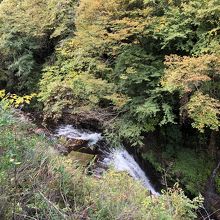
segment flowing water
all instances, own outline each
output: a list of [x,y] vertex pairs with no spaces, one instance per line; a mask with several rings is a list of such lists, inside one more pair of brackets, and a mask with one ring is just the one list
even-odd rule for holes
[[[105,149],[100,149],[103,155],[102,156],[104,159],[100,162],[103,164],[107,166],[112,166],[118,171],[125,171],[136,180],[141,182],[153,195],[159,195],[159,194],[154,188],[149,179],[139,165],[135,160],[131,154],[129,154],[127,150],[122,146],[121,146],[117,148],[112,148],[107,150]],[[74,139],[86,140],[89,141],[89,147],[98,143],[98,141],[102,140],[102,136],[100,133],[96,133],[86,130],[82,130],[74,128],[72,125],[63,125],[65,126],[60,126],[56,131],[56,135],[59,136],[63,136]]]
[[56,135],[59,136],[64,136],[69,138],[81,140],[85,140],[89,141],[88,145],[90,146],[95,145],[98,141],[102,139],[102,137],[100,133],[97,133],[91,132],[87,130],[86,131],[84,130],[74,128],[72,125],[63,125],[65,126],[60,126],[56,131]]

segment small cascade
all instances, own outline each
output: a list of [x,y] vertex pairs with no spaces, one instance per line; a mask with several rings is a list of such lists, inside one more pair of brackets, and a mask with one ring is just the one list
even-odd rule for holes
[[86,130],[77,129],[75,128],[71,125],[62,125],[54,132],[56,132],[56,136],[64,136],[71,139],[84,140],[85,140],[89,141],[88,145],[90,146],[95,145],[98,141],[102,139],[102,137],[100,133],[96,133]]
[[[148,178],[145,173],[138,164],[133,157],[133,156],[128,153],[126,149],[122,146],[118,147],[120,148],[114,148],[106,150],[107,149],[100,149],[100,152],[102,152],[102,159],[101,163],[107,167],[112,166],[118,171],[125,171],[136,180],[141,182],[153,195],[158,195],[160,194],[156,191]],[[64,136],[69,138],[82,140],[86,140],[90,143],[87,145],[91,146],[94,145],[98,143],[98,141],[102,140],[102,135],[99,133],[95,133],[88,130],[83,130],[75,128],[71,125],[63,125],[65,126],[60,126],[56,131],[56,136]]]

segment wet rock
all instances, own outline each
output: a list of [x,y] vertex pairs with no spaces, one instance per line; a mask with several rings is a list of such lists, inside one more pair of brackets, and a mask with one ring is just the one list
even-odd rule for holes
[[72,152],[68,154],[67,159],[71,159],[72,161],[80,164],[81,166],[86,167],[94,160],[95,155],[83,153],[76,151],[72,151]]
[[68,155],[68,153],[69,153],[67,149],[64,145],[60,144],[57,144],[53,147],[55,147],[55,151],[56,149],[60,154],[64,155]]
[[73,151],[80,151],[80,149],[84,148],[88,148],[88,142],[89,142],[88,140],[74,139],[68,139],[65,145],[66,148],[69,153]]
[[36,128],[29,128],[28,131],[30,134],[35,133],[33,134],[41,135],[47,137],[52,138],[52,134],[51,133],[47,128],[38,127]]

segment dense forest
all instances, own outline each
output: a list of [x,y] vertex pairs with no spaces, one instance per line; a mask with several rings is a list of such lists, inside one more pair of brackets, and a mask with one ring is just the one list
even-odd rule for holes
[[[0,0],[0,193],[0,219],[28,219],[57,220],[61,219],[128,220],[154,220],[220,219],[220,26],[220,0],[24,0]],[[125,172],[117,172],[111,166],[98,178],[87,171],[91,168],[77,163],[78,151],[72,159],[69,155],[62,155],[57,148],[68,145],[70,140],[64,137],[54,137],[53,128],[61,124],[67,124],[101,133],[105,140],[105,145],[115,147],[122,145],[136,156],[143,169],[147,172],[151,172],[159,186],[160,196],[153,195]],[[91,147],[86,154],[93,154],[95,147]],[[89,164],[96,163],[96,155]]]

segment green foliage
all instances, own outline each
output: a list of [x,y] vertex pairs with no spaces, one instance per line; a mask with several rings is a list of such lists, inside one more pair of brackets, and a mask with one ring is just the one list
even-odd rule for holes
[[163,165],[159,162],[161,161],[157,161],[157,158],[153,152],[154,151],[149,151],[146,153],[142,154],[142,157],[146,160],[150,162],[156,170],[157,171],[162,173],[164,170]]
[[[192,126],[203,132],[205,127],[208,127],[213,130],[218,130],[219,124],[219,93],[214,91],[215,85],[219,83],[219,56],[213,54],[211,55],[203,55],[199,57],[179,57],[175,55],[170,56],[166,58],[166,62],[167,68],[165,72],[165,76],[163,77],[162,82],[163,86],[169,91],[180,90],[182,97],[186,97],[190,94],[192,98],[183,99],[181,110],[182,113],[184,109],[187,110],[188,115],[193,121]],[[202,91],[210,93],[210,97],[208,94],[204,95]]]
[[159,153],[155,151],[155,149],[148,150],[144,155],[143,153],[143,158],[148,160],[154,167],[158,171],[162,174],[166,176],[166,181],[170,182],[174,182],[178,181],[181,186],[184,187],[184,190],[192,195],[198,195],[204,192],[206,183],[212,172],[215,163],[211,160],[211,156],[209,157],[206,152],[200,151],[198,149],[197,153],[194,149],[177,147],[172,147],[172,145],[168,143],[165,150],[164,150]]
[[193,42],[196,37],[195,31],[192,29],[194,29],[193,20],[194,18],[190,16],[184,11],[185,5],[184,3],[180,3],[178,6],[172,3],[176,1],[171,1],[170,5],[169,3],[165,6],[164,15],[158,18],[157,22],[154,27],[153,31],[155,32],[155,36],[161,39],[161,48],[164,49],[175,52],[180,51],[189,52],[192,48],[194,43]]
[[206,82],[212,80],[211,77],[218,77],[219,73],[220,61],[219,56],[213,54],[211,55],[205,55],[198,57],[180,57],[176,55],[172,55],[166,58],[166,62],[165,63],[167,67],[165,71],[165,75],[162,81],[163,86],[170,91],[177,90],[184,92],[192,92],[200,88],[201,84]]
[[220,9],[219,5],[218,0],[194,0],[192,1],[173,1],[169,1],[169,4],[165,1],[161,1],[158,5],[164,7],[164,14],[158,18],[153,30],[158,38],[160,38],[162,48],[171,51],[171,53],[177,53],[181,52],[198,55],[208,53],[219,53],[219,41],[220,41],[218,32],[219,30],[219,15]]
[[33,97],[37,96],[36,95],[35,93],[31,94],[32,95],[19,96],[15,94],[6,94],[5,90],[0,90],[0,107],[4,109],[7,109],[12,107],[17,108],[21,108],[26,104],[30,104],[31,101]]
[[18,3],[12,0],[7,0],[0,3],[0,39],[1,59],[3,60],[3,64],[2,68],[7,70],[7,88],[11,90],[16,90],[20,92],[24,90],[33,90],[33,86],[39,78],[39,72],[41,64],[44,58],[49,54],[48,51],[53,50],[53,41],[57,39],[61,39],[73,30],[73,23],[71,19],[73,19],[73,4],[71,0],[65,1],[59,1],[53,0],[49,1],[41,0],[35,0],[30,2],[29,0],[23,0]]
[[192,126],[203,132],[205,127],[208,127],[213,130],[218,130],[218,129],[220,125],[220,118],[219,120],[220,112],[220,101],[212,98],[207,95],[203,95],[202,93],[198,92],[192,96],[190,100],[187,104],[185,108],[188,110],[189,116],[189,117],[193,119],[193,121]]
[[95,78],[93,75],[84,73],[77,73],[68,69],[68,63],[61,67],[57,66],[49,67],[44,69],[43,77],[40,83],[41,92],[39,94],[40,101],[44,103],[45,118],[52,118],[57,119],[61,117],[63,113],[70,113],[75,114],[86,113],[88,114],[96,110],[100,109],[101,102],[111,102],[115,107],[123,105],[124,100],[126,103],[126,98],[119,94],[115,93],[115,88],[114,84],[110,83],[100,78]]
[[[1,39],[0,43],[0,47],[2,52],[2,58],[4,62],[2,67],[7,70],[6,75],[7,83],[7,87],[12,90],[12,89],[17,87],[19,91],[24,88],[22,85],[29,87],[32,83],[33,78],[30,78],[30,75],[36,67],[36,63],[34,59],[33,53],[39,49],[39,47],[37,44],[37,40],[31,37],[27,37],[17,31],[13,29],[9,29],[10,33],[7,33],[2,30],[2,35],[0,30]],[[16,78],[20,79],[17,85],[15,85]],[[5,67],[4,63],[8,63]]]
[[194,152],[190,150],[185,149],[178,152],[176,161],[174,162],[173,166],[172,171],[175,175],[179,176],[180,182],[185,186],[188,191],[195,195],[196,195],[204,190],[205,184],[210,175],[214,164],[213,163],[205,154],[198,152]]

